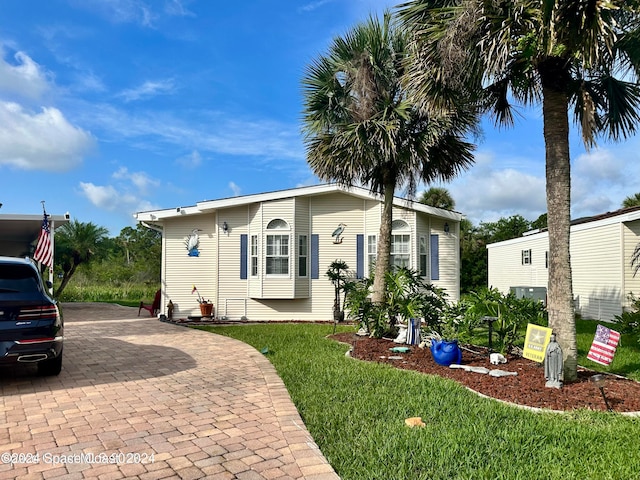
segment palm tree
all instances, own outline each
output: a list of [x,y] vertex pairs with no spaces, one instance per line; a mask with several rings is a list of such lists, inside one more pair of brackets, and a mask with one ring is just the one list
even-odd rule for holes
[[455,202],[449,191],[445,188],[441,187],[430,187],[429,189],[423,192],[418,202],[441,209],[453,210],[455,207]]
[[629,196],[624,199],[622,203],[622,207],[625,208],[640,206],[640,193],[637,193],[632,196]]
[[616,141],[634,132],[639,118],[640,89],[637,84],[640,62],[639,4],[637,0],[577,1],[508,0],[499,2],[480,0],[414,0],[400,7],[400,17],[412,34],[412,50],[415,55],[408,72],[410,90],[424,102],[437,98],[442,103],[454,102],[456,97],[450,94],[452,87],[468,88],[470,94],[479,93],[478,99],[500,125],[513,125],[513,100],[521,105],[542,107],[546,156],[546,188],[549,240],[548,312],[550,325],[556,333],[565,355],[565,380],[570,381],[577,377],[577,352],[571,269],[569,254],[570,195],[569,108],[573,108],[573,115],[587,149],[595,144],[596,136],[603,133]]
[[56,263],[62,269],[63,273],[62,281],[56,291],[56,296],[59,297],[62,293],[79,265],[86,263],[98,253],[102,242],[106,239],[108,232],[107,228],[97,226],[92,223],[83,223],[74,219],[56,230],[56,241],[55,245],[56,253]]
[[367,185],[371,192],[382,195],[383,203],[374,278],[373,302],[382,303],[385,293],[384,279],[390,266],[392,207],[396,188],[405,186],[410,196],[414,194],[419,183],[450,179],[473,163],[472,146],[461,138],[475,122],[475,116],[472,110],[443,113],[420,111],[409,101],[401,83],[405,65],[407,37],[392,21],[391,13],[385,12],[382,22],[373,17],[332,42],[328,53],[319,57],[308,68],[302,81],[304,92],[304,108],[303,127],[308,163],[316,175],[322,180],[348,185]]

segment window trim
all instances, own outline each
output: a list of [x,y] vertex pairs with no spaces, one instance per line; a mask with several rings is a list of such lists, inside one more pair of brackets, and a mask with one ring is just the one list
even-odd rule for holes
[[419,238],[419,262],[418,260],[419,273],[421,277],[428,277],[428,264],[429,266],[428,258],[428,250],[426,236],[422,235]]
[[[297,274],[298,278],[309,278],[309,246],[308,235],[304,234],[298,234],[298,265]],[[301,267],[304,266],[304,273],[305,274],[301,275]],[[302,249],[303,245],[305,250],[303,255]]]
[[[269,277],[290,277],[291,273],[291,250],[290,246],[291,242],[290,234],[291,228],[288,222],[280,218],[275,218],[270,220],[266,227],[266,232],[265,246],[263,254],[265,269],[265,275]],[[270,268],[272,269],[276,264],[281,267],[286,266],[286,272],[280,272],[276,273],[270,272]],[[280,259],[272,265],[269,259]],[[277,238],[281,239],[278,243],[273,241]],[[270,248],[273,253],[269,254]],[[281,253],[286,250],[285,254]]]
[[258,277],[259,265],[258,258],[258,235],[250,235],[250,277]]

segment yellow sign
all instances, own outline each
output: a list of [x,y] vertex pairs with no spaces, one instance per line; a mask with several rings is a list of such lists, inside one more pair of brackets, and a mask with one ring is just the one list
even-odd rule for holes
[[546,348],[550,340],[552,329],[532,324],[528,324],[526,334],[523,351],[523,357],[540,363],[544,361]]

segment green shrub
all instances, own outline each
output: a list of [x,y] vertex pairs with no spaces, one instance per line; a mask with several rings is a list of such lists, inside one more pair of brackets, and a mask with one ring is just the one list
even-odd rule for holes
[[621,315],[615,315],[613,321],[616,325],[615,331],[616,330],[624,334],[640,334],[640,299],[635,296],[631,291],[627,296],[630,306],[623,311]]

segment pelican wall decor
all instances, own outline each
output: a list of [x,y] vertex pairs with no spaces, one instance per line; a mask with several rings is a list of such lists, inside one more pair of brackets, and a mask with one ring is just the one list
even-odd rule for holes
[[346,224],[342,223],[339,223],[338,227],[336,228],[332,234],[332,237],[335,237],[333,243],[336,244],[341,244],[343,239],[341,236],[344,231],[345,227],[346,229]]
[[199,246],[199,236],[198,234],[201,230],[197,228],[194,228],[191,233],[187,237],[184,243],[188,252],[188,256],[192,256],[199,257],[199,252],[198,248]]

